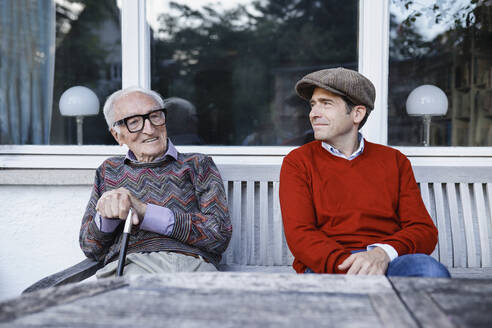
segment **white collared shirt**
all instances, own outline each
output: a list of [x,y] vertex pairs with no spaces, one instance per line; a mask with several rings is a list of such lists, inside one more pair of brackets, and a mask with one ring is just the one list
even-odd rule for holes
[[322,143],[322,147],[332,154],[332,155],[350,160],[354,159],[359,156],[363,152],[365,143],[364,144],[364,139],[361,133],[359,132],[358,131],[358,136],[359,146],[357,150],[349,156],[348,157],[339,150],[334,147],[331,145],[323,141]]

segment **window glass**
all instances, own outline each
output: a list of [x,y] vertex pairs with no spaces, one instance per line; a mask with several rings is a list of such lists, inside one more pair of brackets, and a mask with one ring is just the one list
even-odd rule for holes
[[[430,146],[492,146],[492,1],[460,0],[416,1],[392,0],[390,10],[390,39],[388,143],[394,145],[423,145],[424,136],[423,116],[408,116],[407,111],[407,99],[412,90],[422,85],[435,85],[443,91],[448,102],[447,114],[433,117],[430,126]],[[415,107],[422,115],[422,109],[439,106],[426,106],[437,94],[431,92],[416,98]]]
[[172,1],[148,0],[147,13],[152,32],[151,63],[152,88],[167,98],[173,98],[173,105],[168,112],[167,126],[169,135],[175,144],[254,145],[299,145],[312,140],[312,133],[308,117],[309,105],[296,96],[294,89],[295,82],[307,73],[320,69],[341,66],[357,70],[357,44],[358,0],[345,1],[342,6],[338,0],[275,0],[257,1],[247,0],[225,1]]
[[61,94],[68,88],[78,85],[86,86],[95,92],[101,104],[100,115],[84,117],[83,144],[110,144],[114,143],[107,129],[102,113],[102,104],[108,95],[121,87],[121,69],[120,14],[116,1],[75,0],[59,0],[25,1],[8,0],[0,2],[0,138],[0,144],[76,144],[77,138],[75,118],[61,116],[58,105]]
[[55,13],[53,3],[49,1],[20,1],[9,0],[0,2],[0,144],[23,144],[27,143],[46,144],[49,140],[51,116],[51,97],[53,81],[53,54]]

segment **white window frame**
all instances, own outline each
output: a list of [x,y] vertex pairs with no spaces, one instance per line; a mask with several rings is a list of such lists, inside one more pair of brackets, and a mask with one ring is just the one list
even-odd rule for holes
[[138,86],[146,88],[150,88],[150,71],[150,32],[146,17],[146,1],[134,0],[122,0],[121,15],[121,36],[122,58],[122,88],[133,86]]
[[[376,99],[375,108],[362,132],[368,140],[387,145],[388,102],[389,28],[389,12],[390,0],[360,0],[359,11],[359,30],[358,43],[359,71],[372,80],[376,88]],[[126,149],[115,146],[44,146],[22,145],[0,145],[0,169],[5,168],[95,168],[106,156],[123,154]],[[121,0],[122,50],[122,87],[135,85],[150,87],[150,34],[147,22],[145,1],[137,0]],[[466,165],[492,163],[492,147],[396,147],[412,159],[412,162],[444,164],[460,159],[459,163]],[[281,162],[282,157],[296,147],[276,146],[177,146],[181,152],[201,152],[209,154],[223,162]]]
[[388,83],[389,51],[389,0],[359,0],[359,6],[358,63],[358,70],[373,82],[376,92],[375,108],[371,113],[365,125],[361,130],[365,138],[370,141],[386,145],[388,131],[387,127],[388,117]]

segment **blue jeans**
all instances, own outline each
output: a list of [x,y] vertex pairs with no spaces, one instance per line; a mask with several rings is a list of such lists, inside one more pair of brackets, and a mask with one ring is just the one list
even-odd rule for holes
[[[447,278],[451,277],[449,272],[445,266],[430,256],[425,254],[408,254],[397,257],[389,263],[386,273],[386,276],[424,277]],[[306,268],[305,273],[314,273],[310,268]],[[357,250],[351,253],[359,252]]]

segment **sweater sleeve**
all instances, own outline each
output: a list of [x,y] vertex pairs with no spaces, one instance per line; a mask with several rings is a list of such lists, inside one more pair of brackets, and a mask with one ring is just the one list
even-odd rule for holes
[[110,247],[113,243],[118,230],[118,229],[112,232],[104,232],[99,229],[95,221],[96,213],[96,205],[102,193],[104,181],[103,174],[102,175],[104,164],[97,169],[93,189],[83,217],[79,237],[80,247],[86,256],[97,261],[103,261]]
[[337,268],[351,253],[334,240],[330,238],[322,231],[317,227],[315,210],[312,197],[312,188],[310,188],[310,180],[305,169],[294,160],[287,156],[283,162],[280,174],[280,185],[279,190],[280,202],[285,234],[288,245],[295,258],[294,267],[298,273],[304,272],[305,268],[308,267],[317,273],[341,273]]
[[174,225],[170,236],[187,244],[194,246],[210,253],[220,255],[226,250],[232,234],[232,227],[227,205],[224,187],[219,171],[211,158],[206,156],[198,163],[197,174],[193,177],[199,212],[194,213],[178,212],[174,212]]
[[392,235],[384,239],[380,242],[389,244],[395,248],[400,256],[406,254],[421,253],[430,254],[434,249],[437,243],[437,230],[425,206],[421,197],[420,191],[416,182],[410,162],[404,155],[399,154],[399,196],[397,213],[400,220],[401,230]]

